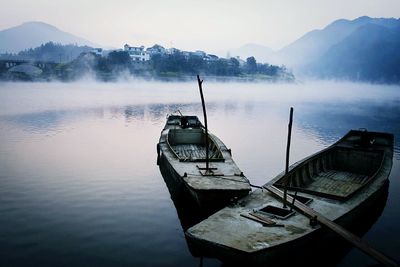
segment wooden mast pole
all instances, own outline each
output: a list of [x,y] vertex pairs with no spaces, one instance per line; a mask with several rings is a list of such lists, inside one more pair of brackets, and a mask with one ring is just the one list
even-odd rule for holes
[[204,115],[205,131],[205,137],[206,155],[206,173],[210,172],[209,171],[209,160],[208,141],[208,132],[207,117],[205,104],[202,87],[203,80],[200,80],[199,74],[198,76],[197,74],[197,79],[199,87],[200,94],[202,103],[203,115]]
[[283,207],[286,208],[287,200],[287,189],[289,181],[288,177],[289,165],[290,146],[291,142],[292,123],[293,119],[293,107],[291,107],[290,110],[290,115],[288,127],[288,133],[287,142],[286,155],[285,174],[284,196],[283,199]]

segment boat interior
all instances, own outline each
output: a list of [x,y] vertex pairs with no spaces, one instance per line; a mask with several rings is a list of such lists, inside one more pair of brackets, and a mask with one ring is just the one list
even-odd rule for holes
[[354,193],[360,189],[373,179],[383,163],[383,151],[360,149],[353,149],[337,146],[318,154],[302,163],[289,171],[288,175],[283,177],[277,181],[274,185],[281,188],[286,186],[289,190],[308,193],[314,195],[318,195],[323,197],[341,200],[345,200],[351,197]]
[[[167,141],[170,147],[180,161],[190,161],[201,162],[206,160],[206,155],[205,134],[203,128],[188,128],[184,129],[180,128],[174,129],[169,129]],[[209,146],[208,150],[209,154],[209,161],[214,162],[220,161],[224,161],[223,155],[213,139],[209,135]]]

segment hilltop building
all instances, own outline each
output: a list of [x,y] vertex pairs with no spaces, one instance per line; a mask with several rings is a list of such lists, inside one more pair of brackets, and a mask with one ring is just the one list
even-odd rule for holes
[[157,54],[158,54],[162,55],[166,53],[166,49],[163,46],[156,44],[155,45],[146,49],[146,52],[151,56]]
[[150,60],[151,57],[155,55],[172,55],[176,53],[181,53],[186,59],[192,56],[196,56],[201,58],[206,61],[215,61],[219,59],[216,55],[211,54],[207,54],[206,52],[199,50],[193,51],[195,52],[183,51],[172,47],[167,49],[160,45],[156,44],[146,49],[144,46],[137,47],[133,46],[129,46],[128,44],[124,44],[124,51],[128,52],[128,53],[134,62],[144,62]]
[[128,46],[130,45],[126,44],[124,46],[124,51],[128,52],[133,61],[137,61],[141,62],[148,61],[150,58],[150,54],[146,51],[144,50],[144,46],[136,47]]

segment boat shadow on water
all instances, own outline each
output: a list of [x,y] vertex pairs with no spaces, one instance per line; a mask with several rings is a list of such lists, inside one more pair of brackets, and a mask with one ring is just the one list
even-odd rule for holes
[[[349,243],[334,233],[326,231],[320,231],[315,235],[311,235],[312,242],[304,242],[308,246],[295,245],[286,249],[287,253],[287,257],[281,258],[273,262],[265,262],[266,266],[336,266],[353,248]],[[169,191],[177,212],[182,228],[184,232],[191,227],[205,219],[215,212],[215,210],[200,208],[188,194],[183,185],[179,183],[163,164],[159,164],[160,171]],[[389,180],[385,185],[370,198],[367,203],[363,203],[361,208],[351,211],[358,214],[353,214],[352,218],[358,219],[346,222],[346,229],[359,236],[366,234],[380,217],[385,207],[388,196]],[[186,239],[189,250],[193,257],[199,258],[200,262],[199,266],[203,266],[203,258],[213,258],[213,255],[204,253],[197,250],[188,239]],[[226,261],[221,262],[221,267],[245,266],[243,262],[239,263]]]
[[183,183],[176,179],[174,174],[172,174],[170,170],[165,165],[161,163],[159,167],[161,174],[170,194],[172,200],[176,209],[183,231],[185,231],[194,225],[200,222],[212,214],[216,211],[215,209],[205,208],[201,208],[193,199],[190,194],[186,189]]

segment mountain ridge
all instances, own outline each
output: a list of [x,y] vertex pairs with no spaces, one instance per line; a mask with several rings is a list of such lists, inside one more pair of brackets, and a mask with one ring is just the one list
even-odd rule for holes
[[70,44],[85,45],[93,47],[99,47],[99,45],[80,37],[74,35],[70,33],[63,31],[52,25],[41,21],[29,21],[13,27],[6,29],[0,31],[0,53],[16,53],[30,48],[34,48],[46,43],[51,42],[63,44]]
[[378,24],[368,23],[359,28],[349,36],[337,44],[331,47],[319,60],[312,63],[305,67],[305,72],[318,78],[341,78],[350,80],[376,82],[383,82],[396,83],[400,82],[400,52],[397,47],[400,47],[400,25],[396,27],[386,27]]
[[[239,56],[243,60],[251,56],[255,57],[258,62],[279,65],[285,65],[297,74],[320,78],[349,79],[371,81],[379,81],[400,82],[400,73],[392,70],[400,69],[400,51],[396,48],[400,46],[400,25],[400,18],[374,18],[363,16],[352,20],[344,19],[335,20],[321,29],[316,29],[308,32],[298,39],[279,50],[275,51],[264,45],[249,43],[235,49],[230,49],[227,54],[234,57]],[[0,53],[5,52],[4,47],[8,47],[8,52],[14,52],[39,46],[50,41],[55,43],[87,45],[93,47],[99,46],[77,36],[64,32],[49,24],[42,22],[28,22],[12,28],[0,31]],[[370,39],[373,34],[374,38]]]
[[353,20],[339,19],[332,22],[322,29],[313,30],[308,32],[298,39],[283,48],[277,52],[279,58],[286,64],[296,68],[302,66],[306,65],[316,60],[326,52],[327,52],[329,48],[345,39],[345,38],[351,34],[361,26],[366,24],[371,23],[388,27],[396,27],[396,25],[400,25],[400,19],[390,18],[371,18],[367,16],[363,16]]

